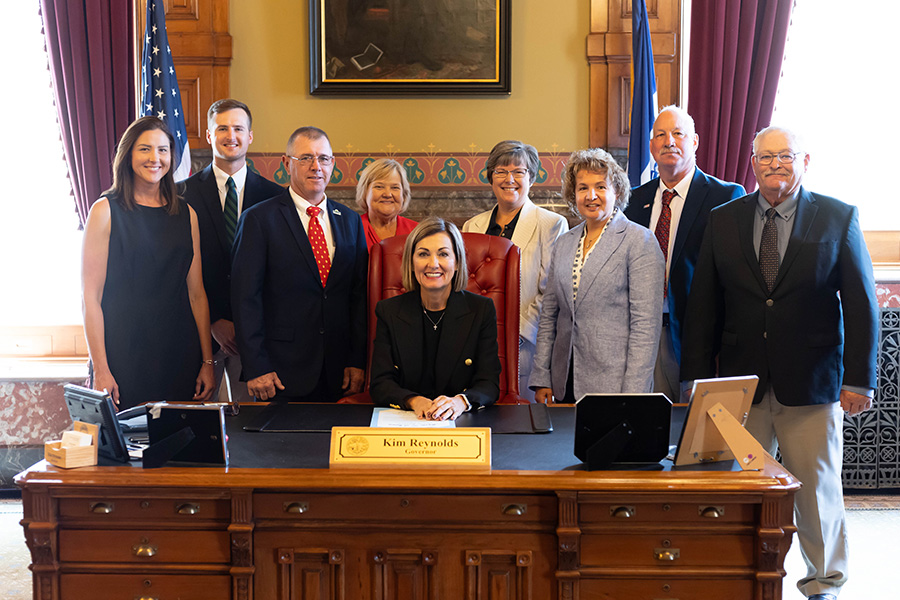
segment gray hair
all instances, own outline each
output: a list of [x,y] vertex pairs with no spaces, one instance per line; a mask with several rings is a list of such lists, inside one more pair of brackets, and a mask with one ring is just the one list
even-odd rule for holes
[[491,181],[495,167],[516,164],[522,164],[528,169],[530,181],[533,185],[540,167],[540,161],[536,148],[517,140],[507,140],[498,143],[492,149],[485,166],[488,180]]
[[771,133],[779,132],[784,134],[788,139],[790,144],[795,151],[807,154],[806,150],[797,150],[797,148],[805,148],[803,137],[798,133],[788,128],[777,125],[770,125],[757,133],[754,137],[752,144],[752,152],[756,156],[759,142],[762,138]]
[[692,116],[684,109],[676,105],[667,105],[659,110],[657,118],[665,112],[671,112],[675,113],[689,124],[691,135],[695,135],[696,131],[695,122]]

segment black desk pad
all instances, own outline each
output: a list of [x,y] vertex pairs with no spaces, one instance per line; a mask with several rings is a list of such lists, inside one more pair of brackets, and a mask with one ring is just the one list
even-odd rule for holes
[[[287,433],[271,434],[247,432],[242,428],[254,419],[263,406],[243,405],[237,417],[226,417],[226,429],[229,436],[230,468],[329,468],[330,432],[314,433]],[[492,470],[583,470],[583,464],[573,455],[574,435],[574,406],[548,408],[554,427],[553,432],[543,435],[523,434],[492,435]],[[689,471],[731,471],[740,469],[735,461],[674,468],[670,460],[663,460],[661,466],[655,465],[653,469]],[[683,418],[676,407],[673,417],[673,439],[678,439]],[[333,405],[335,409],[352,407],[354,405]],[[637,470],[631,466],[625,470]]]
[[[271,433],[297,433],[330,432],[333,427],[366,427],[370,425],[374,407],[370,405],[334,404],[271,403],[254,414],[254,418],[244,425],[245,431]],[[483,410],[463,414],[457,420],[457,427],[490,427],[493,434],[528,433],[546,433],[552,430],[552,422],[549,416],[550,410],[543,404],[526,405],[496,405]]]
[[300,403],[278,403],[272,402],[258,411],[254,419],[243,426],[248,431],[271,433],[294,433],[331,432],[332,427],[368,427],[371,422],[373,405],[351,404],[317,403],[306,404]]

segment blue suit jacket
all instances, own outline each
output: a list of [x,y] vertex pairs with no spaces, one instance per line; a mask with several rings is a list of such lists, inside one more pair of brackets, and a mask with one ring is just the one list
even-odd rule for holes
[[340,397],[344,367],[366,368],[366,279],[368,256],[361,220],[358,213],[343,205],[328,199],[324,207],[330,221],[335,249],[326,286],[322,285],[311,246],[289,192],[285,190],[281,195],[254,206],[242,214],[235,240],[232,273],[232,294],[237,339],[246,381],[275,370],[285,387],[284,395],[301,396],[310,393],[324,370],[332,400]]
[[772,293],[767,292],[753,242],[753,226],[759,193],[755,192],[712,211],[700,254],[686,316],[681,373],[684,380],[716,376],[716,357],[720,376],[757,375],[760,379],[754,401],[758,403],[771,382],[778,402],[792,406],[830,403],[838,400],[841,384],[873,389],[876,385],[876,349],[878,333],[878,315],[872,266],[858,222],[856,208],[832,198],[801,189],[794,224]]
[[[671,258],[667,297],[670,322],[668,330],[676,357],[680,361],[682,325],[699,252],[709,213],[713,208],[744,195],[745,191],[741,185],[722,181],[706,174],[697,168],[692,179],[679,222]],[[631,191],[632,195],[625,214],[629,219],[645,227],[649,227],[654,199],[659,186],[659,177]]]
[[[212,163],[183,182],[185,186],[183,197],[188,204],[193,207],[197,216],[199,228],[204,288],[207,294],[211,323],[223,319],[233,321],[231,298],[231,260],[232,246],[227,242],[224,217]],[[243,211],[284,191],[283,187],[259,175],[248,168],[244,190]],[[214,341],[215,351],[217,346]]]

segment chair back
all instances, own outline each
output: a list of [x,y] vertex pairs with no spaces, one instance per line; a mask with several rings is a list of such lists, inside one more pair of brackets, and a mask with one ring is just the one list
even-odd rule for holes
[[[520,283],[520,249],[506,238],[477,233],[462,233],[469,276],[466,289],[470,292],[492,298],[496,308],[498,333],[498,347],[501,364],[499,403],[529,403],[519,396],[518,358]],[[384,240],[370,249],[368,277],[368,360],[366,380],[366,392],[368,392],[371,369],[371,357],[376,327],[375,307],[378,301],[407,292],[402,283],[402,255],[406,236],[396,236]]]

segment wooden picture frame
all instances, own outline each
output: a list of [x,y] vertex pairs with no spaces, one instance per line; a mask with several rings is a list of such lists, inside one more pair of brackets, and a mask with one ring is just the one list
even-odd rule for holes
[[357,96],[383,95],[388,96],[509,94],[511,89],[510,76],[510,0],[405,0],[309,0],[310,58],[310,94],[317,95]]

